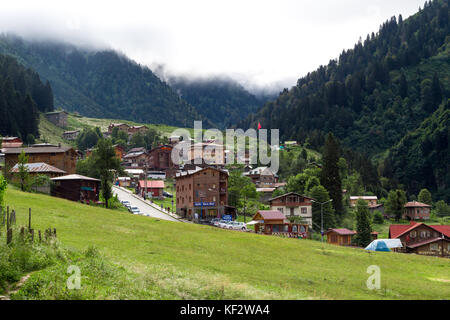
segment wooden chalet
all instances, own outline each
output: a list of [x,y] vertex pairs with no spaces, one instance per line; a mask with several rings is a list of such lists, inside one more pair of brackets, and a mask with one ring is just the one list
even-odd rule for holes
[[395,250],[406,253],[413,253],[423,255],[445,257],[450,258],[450,225],[427,225],[424,223],[418,223],[411,221],[409,225],[390,225],[389,232],[389,238],[396,239],[400,239],[404,247]]
[[404,208],[403,219],[414,220],[428,220],[430,217],[431,206],[427,204],[415,201],[410,201],[412,202],[407,202],[404,206]]
[[340,229],[333,228],[325,232],[325,235],[327,235],[327,243],[332,244],[344,246],[350,246],[352,243],[352,237],[358,233],[355,231],[344,228],[340,228]]
[[296,223],[292,223],[287,220],[284,214],[277,210],[260,210],[253,216],[252,220],[256,222],[255,225],[255,233],[258,233],[268,235],[275,235],[291,237],[300,238],[306,238],[308,235],[308,224]]
[[312,198],[296,193],[291,192],[269,199],[268,202],[271,206],[271,210],[277,210],[284,214],[288,217],[300,217],[307,223],[312,227]]
[[100,180],[75,174],[63,176],[51,179],[54,184],[51,190],[51,195],[53,196],[62,198],[74,201],[78,201],[86,203],[94,202],[98,202],[99,200]]

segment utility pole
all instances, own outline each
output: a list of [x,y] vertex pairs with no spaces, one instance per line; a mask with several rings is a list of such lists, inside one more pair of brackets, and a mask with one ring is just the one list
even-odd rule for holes
[[330,199],[330,200],[320,203],[320,202],[313,200],[310,201],[320,204],[321,208],[321,242],[323,243],[324,230],[323,229],[323,205],[329,202],[333,201],[333,199]]

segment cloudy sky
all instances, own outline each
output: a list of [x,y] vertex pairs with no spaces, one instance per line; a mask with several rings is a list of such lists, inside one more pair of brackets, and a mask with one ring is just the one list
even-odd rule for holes
[[248,87],[255,85],[269,85],[276,88],[293,86],[299,77],[338,56],[343,48],[351,48],[360,36],[364,39],[367,33],[378,30],[379,25],[391,16],[401,14],[405,18],[415,13],[425,0],[275,0],[229,0],[217,1],[213,0],[111,1],[51,1],[47,0],[31,1],[14,0],[0,3],[0,31],[14,32],[31,39],[62,39],[69,42],[101,48],[106,47],[117,49],[140,63],[149,65],[162,64],[171,73],[200,76],[225,74],[236,79]]

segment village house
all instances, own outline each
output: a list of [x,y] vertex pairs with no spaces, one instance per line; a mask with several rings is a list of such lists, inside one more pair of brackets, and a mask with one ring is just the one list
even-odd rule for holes
[[356,205],[359,199],[365,200],[368,204],[370,206],[376,205],[378,200],[377,196],[350,196],[350,206],[352,207],[356,207]]
[[131,177],[118,177],[116,181],[116,185],[121,186],[119,187],[124,187],[126,188],[131,187],[131,183],[132,179]]
[[23,146],[23,142],[20,138],[16,137],[3,137],[2,139],[1,148],[19,148]]
[[369,205],[369,209],[372,215],[376,212],[380,212],[385,218],[384,208],[384,204],[380,203],[381,204]]
[[403,219],[414,220],[428,220],[430,217],[431,206],[427,204],[415,201],[411,201],[413,202],[407,202],[404,206],[404,212],[402,217]]
[[67,127],[67,123],[68,113],[65,111],[54,111],[56,112],[51,112],[45,113],[45,115],[46,119],[55,125],[61,127]]
[[74,201],[80,201],[84,203],[97,202],[99,201],[100,180],[75,174],[73,174],[50,179],[54,182],[51,191],[51,195],[53,196],[62,198]]
[[244,172],[244,176],[245,176],[249,177],[256,186],[261,188],[264,187],[271,187],[276,183],[278,182],[278,176],[274,173],[271,171],[269,167],[258,167],[256,168],[251,170],[247,172]]
[[253,217],[252,219],[255,223],[255,233],[259,233],[267,235],[281,235],[290,237],[301,238],[306,238],[308,235],[308,224],[298,223],[294,222],[292,223],[288,220],[284,214],[277,210],[259,210]]
[[195,217],[196,212],[200,219],[207,220],[225,215],[231,215],[235,218],[235,208],[228,206],[228,171],[211,167],[207,168],[198,168],[194,170],[183,171],[176,174],[176,196],[177,214],[191,220]]
[[18,157],[21,153],[23,151],[29,156],[28,163],[44,163],[57,168],[69,174],[75,173],[76,168],[77,152],[71,147],[65,147],[48,144],[38,144],[30,147],[22,148],[8,148],[4,149],[5,159],[5,169],[9,170],[15,166],[18,162]]
[[271,187],[267,188],[256,188],[256,190],[260,195],[259,201],[263,203],[268,203],[269,201],[272,197],[273,193],[276,189],[275,187]]
[[[52,166],[45,163],[28,163],[24,165],[24,166],[30,178],[33,179],[39,176],[46,176],[49,178],[59,177],[68,174],[62,170]],[[12,177],[12,181],[17,183],[21,181],[18,175],[19,171],[19,166],[17,163],[10,171]],[[50,194],[50,185],[46,185],[38,186],[33,187],[34,191],[44,193]]]
[[111,123],[108,127],[108,134],[111,135],[113,130],[113,129],[117,127],[119,131],[122,131],[128,134],[128,133],[130,126],[124,123]]
[[166,172],[166,175],[170,177],[174,177],[178,168],[178,166],[174,164],[172,160],[171,155],[173,148],[171,145],[161,145],[155,148],[154,148],[148,152],[147,157],[147,164],[149,169],[154,170],[162,171]]
[[411,221],[409,225],[390,225],[389,232],[389,238],[394,239],[398,239],[402,242],[403,248],[394,249],[399,252],[444,257],[450,258],[450,225],[428,225]]
[[164,181],[162,180],[140,180],[137,189],[138,187],[138,193],[142,198],[146,193],[146,198],[150,198],[153,197],[158,198],[162,198],[165,184],[164,186]]
[[197,164],[196,159],[200,159],[209,165],[213,165],[219,167],[223,167],[225,164],[225,149],[223,144],[219,144],[214,141],[208,141],[206,142],[192,143],[189,148],[188,157],[187,161],[194,164]]
[[136,169],[141,168],[145,168],[147,164],[147,156],[146,152],[140,151],[138,152],[130,152],[128,153],[122,158],[123,162],[123,166],[126,168],[134,168]]
[[74,130],[72,131],[65,131],[62,136],[63,136],[64,139],[70,141],[76,140],[81,131],[77,130]]
[[[325,235],[327,235],[327,243],[332,244],[344,246],[350,246],[352,243],[353,238],[357,233],[357,231],[351,230],[345,228],[341,228],[339,229],[333,228],[333,229],[326,230]],[[371,240],[376,240],[378,237],[378,232],[374,231],[372,232],[371,233]]]
[[116,144],[117,145],[113,145],[115,151],[116,157],[120,159],[122,162],[122,160],[126,153],[125,152],[124,148],[120,145]]
[[149,129],[145,126],[130,126],[127,133],[130,135],[133,135],[137,133],[141,133],[143,134],[147,132],[148,130]]
[[332,244],[344,246],[348,246],[352,244],[352,237],[358,233],[355,231],[344,228],[339,228],[341,229],[330,229],[324,233],[327,237],[327,243]]
[[268,201],[272,210],[277,210],[286,215],[286,217],[299,217],[303,219],[306,223],[312,226],[312,198],[297,193],[292,192],[269,199]]

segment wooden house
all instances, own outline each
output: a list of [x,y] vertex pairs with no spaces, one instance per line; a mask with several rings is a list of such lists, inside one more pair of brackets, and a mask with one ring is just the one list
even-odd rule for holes
[[312,227],[312,198],[297,193],[291,192],[269,199],[268,201],[271,207],[271,210],[277,210],[284,214],[288,217],[300,217],[307,223]]
[[308,235],[308,225],[300,223],[292,223],[287,220],[284,214],[277,210],[260,210],[253,216],[252,220],[256,222],[255,225],[255,233],[270,235],[277,235],[291,237],[302,238],[306,238]]
[[65,131],[63,134],[63,138],[66,140],[71,141],[76,140],[79,134],[80,134],[80,130],[74,130],[70,131]]
[[324,233],[327,235],[327,243],[332,244],[344,246],[348,246],[352,244],[352,237],[358,233],[355,231],[344,228],[339,229],[333,228],[335,229],[330,229]]
[[62,198],[74,201],[80,201],[86,203],[95,202],[99,202],[100,180],[75,174],[63,176],[51,179],[55,185],[52,186],[51,195],[53,196]]
[[271,187],[276,183],[278,182],[278,176],[274,173],[271,171],[269,167],[258,167],[256,168],[244,173],[244,175],[250,178],[254,184],[258,187]]
[[23,146],[23,142],[20,138],[16,137],[4,137],[0,139],[2,139],[1,148],[19,148]]
[[356,207],[357,202],[361,199],[366,201],[367,202],[369,206],[373,206],[377,204],[378,199],[377,196],[350,196],[350,206],[352,207]]
[[69,174],[74,174],[76,169],[77,153],[72,147],[65,147],[47,144],[41,144],[39,145],[34,145],[30,147],[22,148],[7,148],[3,150],[5,157],[5,167],[8,171],[18,163],[18,157],[21,153],[23,151],[29,156],[28,163],[44,163],[57,168]]
[[389,232],[389,238],[401,240],[403,247],[395,250],[400,252],[443,257],[450,257],[450,225],[427,225],[423,223],[418,223],[411,221],[409,225],[390,225]]

